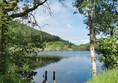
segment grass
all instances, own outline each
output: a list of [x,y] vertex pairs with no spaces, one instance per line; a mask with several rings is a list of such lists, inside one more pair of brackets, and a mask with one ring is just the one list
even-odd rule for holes
[[118,83],[118,69],[112,69],[114,70],[109,70],[105,72],[104,72],[91,80],[86,83]]

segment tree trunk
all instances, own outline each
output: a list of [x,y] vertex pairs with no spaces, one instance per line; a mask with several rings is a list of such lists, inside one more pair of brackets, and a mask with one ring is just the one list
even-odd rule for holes
[[[97,71],[96,71],[96,55],[95,55],[95,45],[94,44],[95,43],[94,28],[92,25],[90,26],[90,52],[91,52],[92,75],[93,77],[96,76]],[[92,24],[92,23],[91,23]]]
[[[87,26],[89,26],[90,40],[90,49],[91,57],[92,71],[92,77],[96,76],[97,71],[96,70],[96,62],[95,49],[95,44],[94,46],[95,42],[95,33],[94,28],[95,14],[95,10],[96,0],[94,0],[94,5],[93,9],[94,7],[93,12],[91,12],[90,3],[90,1],[88,0],[88,5],[89,3],[88,8],[88,17],[89,21],[88,19],[89,25]],[[91,13],[92,13],[92,14],[91,15]]]

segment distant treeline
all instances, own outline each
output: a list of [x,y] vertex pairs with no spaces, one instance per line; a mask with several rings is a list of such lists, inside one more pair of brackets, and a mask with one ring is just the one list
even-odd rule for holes
[[43,50],[89,50],[89,44],[84,44],[76,45],[68,41],[64,40],[57,36],[53,35],[50,34],[36,29],[20,23],[18,22],[13,21],[11,24],[11,28],[12,27],[10,30],[12,31],[8,33],[9,35],[9,43],[11,43],[17,45],[24,45],[28,46],[35,47],[39,48]]
[[74,50],[89,50],[89,44],[88,43],[86,44],[75,45],[71,48]]
[[29,42],[27,43],[37,42],[41,42],[39,43],[45,42],[60,41],[65,41],[63,40],[59,37],[54,35],[51,35],[45,32],[37,30],[31,27],[29,27],[25,25],[18,22],[13,22],[11,23],[12,27],[11,25],[12,29],[12,33],[10,34],[14,35],[14,38],[11,38],[15,40],[16,38],[17,43],[22,43],[23,45],[23,42]]

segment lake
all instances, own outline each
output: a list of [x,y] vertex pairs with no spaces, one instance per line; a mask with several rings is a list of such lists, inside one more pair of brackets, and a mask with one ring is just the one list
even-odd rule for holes
[[[35,83],[42,83],[43,79],[44,81],[43,74],[46,72],[44,71],[48,71],[48,74],[47,83],[53,83],[53,71],[57,72],[56,73],[56,79],[58,83],[84,83],[88,80],[91,79],[92,75],[91,74],[91,66],[90,51],[49,51],[47,52],[39,52],[39,55],[43,55],[56,56],[63,56],[64,58],[58,62],[57,63],[53,63],[41,68],[38,68],[34,71],[37,71],[37,75],[33,77],[35,78],[34,79]],[[98,60],[96,61],[97,67],[97,71],[99,74],[102,70],[102,62],[101,64]]]

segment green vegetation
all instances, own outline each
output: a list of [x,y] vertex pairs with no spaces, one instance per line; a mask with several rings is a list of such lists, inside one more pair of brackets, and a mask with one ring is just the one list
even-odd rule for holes
[[29,83],[33,75],[32,75],[28,77],[26,77],[29,73],[30,71],[35,69],[49,64],[55,62],[59,61],[61,58],[62,57],[56,56],[25,56],[19,55],[21,56],[17,55],[13,55],[15,56],[11,57],[10,61],[11,63],[9,64],[10,68],[9,66],[9,71],[7,72],[8,73],[2,76],[0,76],[0,82],[3,83]]
[[101,74],[89,81],[86,83],[118,83],[118,69],[112,69],[114,70],[109,70]]
[[15,76],[15,72],[13,76],[13,74],[9,75],[7,74],[0,76],[0,82],[3,83],[28,83],[27,80],[22,79],[21,80],[19,76],[18,78],[16,74]]
[[[18,22],[12,22],[11,25],[11,30],[10,28],[11,32],[7,34],[9,34],[9,36],[8,36],[10,43],[13,43],[19,45],[19,44],[25,46],[29,49],[34,52],[35,50],[35,52],[43,50],[48,50],[52,51],[59,50],[89,50],[89,44],[85,44],[75,45],[69,42],[64,40],[57,36],[49,34],[45,32],[37,30],[33,28],[27,26]],[[13,49],[15,48],[10,48]]]
[[45,43],[46,47],[44,50],[73,50],[72,47],[74,44],[70,43],[66,41],[57,41],[53,42],[49,42]]
[[16,22],[12,22],[11,25],[11,29],[9,30],[11,30],[9,34],[8,32],[9,36],[9,41],[12,41],[9,43],[13,42],[12,43],[23,45],[29,45],[34,46],[38,48],[44,48],[45,47],[44,44],[46,42],[61,41],[65,41],[60,38],[60,37],[48,34],[48,33],[37,30],[33,28],[27,26],[23,24]]
[[[35,69],[35,68],[44,66],[53,62],[55,62],[59,61],[62,57],[56,56],[33,56],[35,55],[31,56],[24,56],[20,55],[22,56],[16,55],[15,55],[11,58],[11,62],[13,63],[10,68],[12,71],[16,71],[14,70],[18,71],[25,70],[26,71],[30,69],[31,71],[31,69]],[[12,66],[14,66],[13,68],[12,70]]]
[[89,45],[91,44],[81,44],[79,45],[73,45],[72,48],[74,50],[89,50]]
[[[26,26],[24,25],[19,26],[20,23],[16,22],[13,22],[14,19],[20,17],[22,17],[19,19],[28,20],[28,22],[34,26],[36,26],[36,21],[34,21],[34,17],[32,20],[32,11],[36,9],[40,6],[44,4],[47,0],[40,2],[38,1],[40,0],[33,0],[30,6],[29,5],[30,1],[28,0],[0,0],[0,82],[3,83],[29,83],[30,81],[30,79],[26,76],[30,73],[32,77],[31,70],[37,68],[35,67],[40,67],[50,63],[52,62],[59,61],[60,59],[60,57],[50,57],[32,56],[31,54],[38,51],[38,50],[43,48],[43,42],[53,40],[58,40],[58,37],[55,37],[49,38],[49,35],[44,35],[48,37],[47,38],[43,40],[41,36],[41,34],[36,34],[39,32],[31,28],[29,29],[23,26]],[[17,5],[20,3],[24,4],[21,6]],[[30,17],[30,22],[28,18],[28,17]],[[52,39],[55,38],[57,39]]]
[[104,67],[108,69],[112,69],[113,68],[118,67],[118,44],[116,40],[117,39],[111,38],[113,39],[105,38],[101,38],[98,40],[99,42],[97,50],[98,54],[100,54],[101,55],[100,60],[100,61],[104,63]]
[[44,50],[54,51],[63,50],[89,50],[89,44],[85,44],[75,45],[67,41],[56,41],[52,42],[49,42],[45,43],[45,47]]
[[[88,49],[88,44],[87,46],[81,45],[78,47],[70,43],[59,38],[60,37],[50,35],[44,32],[40,32],[36,30],[21,24],[17,22],[12,21],[16,18],[21,17],[21,19],[25,20],[27,24],[32,24],[32,26],[38,26],[36,21],[34,18],[34,12],[31,12],[36,9],[40,6],[44,4],[48,0],[39,1],[41,0],[33,0],[32,2],[29,0],[0,0],[0,78],[1,82],[5,83],[9,82],[14,83],[19,82],[19,81],[23,83],[27,82],[28,79],[22,76],[22,72],[24,73],[28,71],[38,65],[41,66],[38,62],[35,64],[31,65],[28,63],[35,63],[35,61],[40,61],[41,63],[42,57],[41,60],[37,60],[40,58],[36,57],[32,56],[31,54],[47,48],[49,50],[68,50],[75,49],[73,50],[80,49],[78,50],[84,49]],[[73,3],[74,7],[76,7],[79,12],[80,13],[85,16],[84,22],[87,26],[90,33],[88,34],[90,37],[90,47],[91,55],[92,71],[92,75],[96,77],[96,66],[95,59],[96,61],[95,52],[96,34],[101,34],[106,36],[106,38],[103,38],[98,41],[98,46],[97,50],[100,55],[101,53],[101,58],[100,60],[105,63],[104,64],[106,68],[110,69],[118,67],[118,47],[117,43],[118,39],[117,39],[118,34],[114,34],[117,33],[118,25],[118,0],[75,0],[75,3]],[[107,80],[111,80],[109,79],[105,79],[105,77],[103,74],[103,79]],[[113,81],[117,80],[114,76],[114,80],[111,79]],[[113,75],[109,74],[105,76],[111,76]],[[61,2],[65,0],[59,0]],[[23,3],[20,6],[19,3]],[[21,71],[21,73],[20,73],[16,71]],[[49,3],[48,6],[46,7],[49,7]],[[45,64],[46,63],[42,64],[45,65]]]
[[91,0],[93,1],[89,0],[76,0],[75,3],[75,5],[74,5],[78,10],[79,13],[83,15],[84,15],[85,19],[84,22],[87,26],[89,29],[88,28],[89,32],[90,39],[89,37],[90,43],[90,48],[91,58],[92,70],[91,68],[92,72],[92,75],[93,77],[96,76],[97,68],[96,67],[96,63],[95,48],[95,39],[96,31],[95,33],[96,29],[95,30],[96,26],[95,27],[96,20],[96,13],[97,7],[98,5],[96,0]]
[[[96,64],[95,60],[96,62],[95,49],[95,44],[97,47],[97,52],[101,55],[101,59],[100,59],[104,64],[106,68],[114,68],[118,66],[118,47],[116,43],[118,40],[115,34],[115,33],[118,28],[117,25],[118,27],[118,0],[76,0],[74,5],[78,10],[78,12],[85,16],[84,23],[86,24],[89,31],[89,34],[87,34],[91,37],[89,38],[90,40],[90,46],[91,56],[92,72],[93,77],[96,76]],[[105,36],[107,38],[101,38],[97,43],[96,39],[96,35],[99,35],[97,34],[101,34]]]
[[[36,52],[37,52],[43,49],[45,45],[44,44],[43,42],[56,41],[58,40],[63,41],[65,40],[60,40],[62,39],[56,36],[53,36],[44,32],[42,32],[27,26],[19,23],[17,22],[11,22],[11,26],[9,27],[9,31],[11,32],[7,32],[7,39],[8,37],[7,46],[7,56],[3,57],[6,58],[5,61],[6,64],[2,65],[4,66],[4,70],[5,74],[1,76],[0,82],[7,83],[5,82],[14,83],[29,83],[31,79],[32,76],[27,77],[27,74],[29,74],[29,72],[35,69],[35,68],[44,66],[53,62],[56,62],[60,60],[61,58],[62,57],[54,56],[36,56]],[[9,79],[6,78],[9,77]],[[42,36],[43,34],[43,38]]]
[[[51,35],[45,32],[39,31],[33,28],[27,26],[18,22],[14,22],[14,21],[10,24],[11,26],[9,28],[10,32],[7,33],[8,37],[8,55],[9,57],[5,58],[8,60],[5,62],[9,62],[9,64],[6,64],[7,70],[5,75],[1,76],[0,82],[1,81],[3,81],[3,83],[8,82],[8,81],[12,83],[18,83],[16,82],[26,83],[30,81],[32,79],[26,78],[28,77],[24,77],[21,75],[28,74],[28,72],[38,67],[40,67],[44,66],[53,62],[56,62],[60,60],[61,58],[62,57],[54,56],[36,56],[36,52],[43,50],[73,50],[73,49],[76,45],[73,44],[67,41],[63,40],[57,36]],[[82,45],[86,47],[85,48],[81,50],[85,50],[87,45]],[[81,49],[80,47],[79,51]],[[9,79],[6,78],[9,77]],[[80,46],[82,47],[81,44]]]
[[19,23],[17,22],[12,22],[11,25],[10,33],[7,34],[9,34],[8,38],[9,38],[10,43],[14,43],[16,45],[21,45],[25,46],[29,49],[33,51],[37,51],[35,52],[42,50],[72,50],[72,48],[71,48],[74,44],[71,43],[60,38],[60,37],[49,34],[45,32],[40,31],[35,29]]

